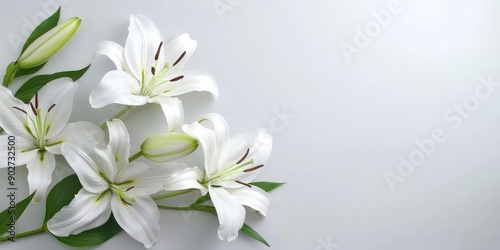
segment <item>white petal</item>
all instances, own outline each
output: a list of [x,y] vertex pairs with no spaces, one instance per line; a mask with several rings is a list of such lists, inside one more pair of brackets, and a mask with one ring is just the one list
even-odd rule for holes
[[52,174],[55,168],[55,158],[52,154],[47,152],[41,153],[39,152],[37,157],[32,161],[27,163],[28,175],[27,177],[31,194],[36,190],[38,190],[33,198],[33,203],[40,203],[44,198],[48,187],[51,182],[52,178]]
[[21,111],[13,108],[15,107],[23,110],[27,112],[28,106],[18,99],[13,96],[10,90],[0,85],[0,126],[4,129],[7,134],[13,135],[22,136],[27,138],[30,137],[29,132],[26,128],[27,124],[27,115]]
[[[61,78],[50,82],[41,89],[38,93],[38,101],[41,112],[40,113],[41,117],[45,117],[42,121],[49,125],[48,131],[46,134],[46,138],[50,138],[60,132],[67,123],[72,113],[73,101],[73,97],[78,85],[69,78]],[[31,103],[35,105],[36,103],[36,97],[32,97]],[[53,104],[55,105],[48,114],[47,112]],[[27,114],[32,114],[32,110],[30,108]],[[37,119],[33,116],[32,116],[35,121]]]
[[112,195],[110,193],[104,194],[97,194],[91,193],[82,188],[74,198],[69,205],[64,207],[58,212],[47,222],[47,226],[50,232],[55,235],[61,237],[66,237],[72,234],[76,234],[102,225],[109,219],[111,212],[110,200]]
[[[166,57],[166,62],[171,69],[170,69],[169,73],[174,74],[180,72],[191,56],[194,52],[197,46],[197,42],[189,37],[189,34],[182,34],[172,41],[168,43],[165,47]],[[186,52],[182,57],[181,59],[181,55]],[[172,65],[177,62],[175,66]]]
[[[216,136],[217,142],[217,147],[219,151],[222,151],[222,149],[230,137],[230,134],[229,127],[225,119],[220,115],[216,113],[209,113],[211,114],[207,114],[203,115],[198,119],[201,124],[203,121],[207,121],[211,123]],[[220,154],[220,152],[217,153]]]
[[121,168],[114,182],[119,185],[123,189],[127,189],[132,187],[149,195],[154,194],[158,192],[163,189],[163,185],[167,179],[172,173],[171,169],[171,165],[167,164],[152,166],[139,162],[133,162]]
[[218,235],[221,240],[234,241],[238,236],[238,232],[243,226],[246,213],[244,208],[235,197],[234,197],[227,191],[223,188],[215,188],[210,186],[209,191],[212,201],[216,209],[218,218],[220,225],[218,231]]
[[108,41],[102,41],[97,44],[97,46],[95,50],[95,55],[104,55],[108,57],[115,65],[117,70],[127,71],[126,70],[127,67],[124,59],[123,50],[124,50],[122,46],[114,42]]
[[[253,164],[246,166],[243,170],[252,168],[256,166],[266,164],[272,149],[272,137],[263,129],[253,132],[242,133],[230,139],[223,149],[219,159],[219,171],[224,171],[222,170],[236,163],[242,159],[248,148],[249,152],[242,164],[248,161],[253,161]],[[251,182],[263,168],[260,168],[253,171],[247,172],[239,172],[232,176],[233,178],[243,182]],[[238,187],[236,182],[233,185],[229,186],[225,184],[221,184],[227,187]]]
[[[139,15],[139,16],[130,16],[129,34],[125,46],[124,52],[125,58],[131,72],[138,80],[142,79],[144,74],[146,78],[144,82],[149,82],[149,80],[152,76],[150,68],[156,65],[155,56],[162,41],[161,35],[155,25],[147,17]],[[160,52],[157,65],[163,67],[165,61],[163,52]]]
[[110,181],[112,182],[117,174],[118,168],[113,155],[106,145],[95,142],[90,139],[74,138],[65,142],[62,147],[62,153],[77,175],[84,188],[90,192],[99,193],[107,190],[109,186],[103,175]]
[[47,140],[46,145],[46,150],[54,154],[62,154],[61,149],[63,142],[72,138],[88,138],[93,139],[99,142],[104,143],[105,136],[104,133],[100,127],[94,124],[88,122],[82,121],[72,123],[68,123],[58,134]]
[[114,70],[106,73],[101,81],[90,94],[89,99],[90,103],[93,108],[100,108],[108,105],[114,103],[126,105],[138,106],[146,104],[149,98],[150,97],[139,95],[141,88],[140,83],[131,75],[122,71]]
[[246,187],[237,188],[233,189],[226,189],[230,194],[238,200],[241,204],[252,208],[256,210],[260,213],[265,216],[270,205],[270,198],[268,194],[263,190],[256,186],[252,186],[252,188]]
[[[210,74],[200,71],[182,71],[175,75],[169,74],[161,80],[166,81],[154,90],[153,94],[156,95],[162,94],[168,96],[176,96],[191,92],[198,91],[206,91],[211,93],[216,100],[219,94],[217,85],[215,79]],[[184,77],[180,80],[170,82],[170,80],[180,76]]]
[[203,195],[207,194],[207,189],[197,181],[203,179],[203,171],[196,167],[191,168],[186,168],[179,171],[174,174],[165,181],[164,189],[168,191],[172,191],[190,189],[194,188],[195,189],[200,189]]
[[152,97],[151,101],[156,102],[160,104],[166,118],[168,126],[168,132],[177,131],[180,129],[183,124],[184,120],[184,112],[183,108],[182,103],[178,98],[174,98],[166,96],[157,96],[153,98]]
[[205,170],[209,176],[217,172],[217,152],[216,137],[214,131],[204,127],[197,122],[195,122],[189,125],[183,125],[182,127],[185,133],[196,138],[203,149],[205,162]]
[[[132,206],[121,201],[117,196],[113,196],[111,203],[113,214],[118,224],[132,237],[138,241],[143,243],[146,248],[149,248],[159,240],[161,230],[159,225],[160,217],[158,208],[156,204],[149,196],[139,194],[135,196],[137,201],[132,203]],[[136,193],[131,190],[130,194],[134,195]]]
[[6,135],[0,135],[0,162],[3,162],[5,164],[0,164],[0,169],[8,166],[8,162],[12,162],[12,158],[9,161],[8,157],[13,157],[12,153],[8,152],[14,152],[15,149],[15,165],[20,166],[24,165],[29,162],[34,161],[38,156],[38,152],[39,148],[33,142],[32,138],[28,139],[21,137],[17,137],[9,144],[9,137],[13,137]]
[[113,154],[117,162],[118,168],[120,168],[128,164],[128,160],[130,153],[130,139],[129,134],[125,126],[121,120],[117,119],[113,119],[112,121],[108,121],[107,125],[109,133],[109,141],[108,146]]

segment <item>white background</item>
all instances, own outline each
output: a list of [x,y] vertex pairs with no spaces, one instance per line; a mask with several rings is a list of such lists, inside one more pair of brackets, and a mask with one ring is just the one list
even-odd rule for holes
[[[80,29],[71,42],[41,72],[48,73],[81,68],[92,62],[92,67],[80,81],[71,121],[85,120],[98,124],[118,111],[118,105],[93,111],[88,102],[88,94],[113,65],[107,58],[92,59],[96,42],[107,40],[125,43],[130,14],[144,14],[151,18],[168,41],[183,33],[189,33],[199,46],[185,68],[207,71],[217,79],[221,100],[213,100],[208,93],[193,93],[181,96],[186,110],[186,123],[191,123],[200,113],[217,112],[226,117],[233,135],[263,127],[273,131],[274,149],[270,160],[258,180],[288,182],[272,193],[272,204],[266,219],[247,209],[247,222],[267,239],[274,249],[500,249],[500,184],[499,179],[500,113],[500,86],[493,87],[491,93],[481,86],[481,77],[500,81],[500,4],[493,0],[443,0],[395,1],[398,10],[383,27],[375,21],[372,12],[387,11],[391,0],[309,1],[288,0],[274,1],[215,0],[149,1],[90,1],[58,0],[63,6],[61,21],[76,15],[83,19]],[[268,249],[261,244],[242,235],[232,243],[220,242],[216,233],[219,222],[210,214],[162,211],[162,236],[153,249]],[[56,9],[48,0],[5,2],[0,12],[0,70],[17,58],[20,48],[14,38],[24,35],[36,19],[36,23]],[[160,107],[153,105],[132,109],[123,120],[132,135],[132,151],[137,151],[143,139],[166,130]],[[1,249],[67,249],[47,233],[0,244]],[[18,223],[18,233],[40,227],[45,206],[32,204]],[[123,232],[97,249],[141,249],[142,245]],[[341,46],[355,46],[355,36],[368,26],[373,35],[348,59],[341,50]],[[415,141],[428,141],[435,129],[444,133],[445,140],[424,155]],[[18,167],[18,200],[27,196],[26,167]],[[6,170],[0,172],[0,207],[7,207]],[[397,172],[401,157],[407,159],[413,156],[414,172]],[[54,176],[54,182],[70,173],[60,157],[58,171]],[[400,177],[392,190],[385,176],[388,172]],[[189,161],[192,165],[202,163],[201,155],[198,151]],[[195,197],[173,200],[174,205],[186,205]],[[456,105],[463,105],[466,101],[462,117],[454,109]],[[485,96],[477,102],[476,88]],[[16,80],[15,89],[27,78]]]

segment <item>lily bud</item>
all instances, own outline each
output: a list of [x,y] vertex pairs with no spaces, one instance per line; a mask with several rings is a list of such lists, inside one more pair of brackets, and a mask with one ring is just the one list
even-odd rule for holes
[[166,134],[158,135],[150,137],[145,140],[141,146],[141,150],[144,157],[156,162],[166,162],[174,160],[181,158],[190,154],[197,149],[198,145],[198,141],[194,138],[186,134],[178,133],[168,133]]
[[79,28],[81,21],[78,17],[73,17],[59,24],[45,33],[34,41],[26,48],[17,61],[17,65],[22,69],[27,69],[35,67],[44,63],[61,49],[73,36]]

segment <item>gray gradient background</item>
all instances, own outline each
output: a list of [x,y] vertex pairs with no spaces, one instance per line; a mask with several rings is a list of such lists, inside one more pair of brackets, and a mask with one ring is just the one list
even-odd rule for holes
[[[340,1],[277,1],[233,0],[231,9],[219,16],[214,6],[215,2],[230,3],[223,0],[145,1],[91,1],[59,0],[63,5],[62,20],[77,15],[84,20],[75,38],[41,71],[45,73],[81,68],[92,61],[92,52],[97,41],[108,40],[125,43],[130,14],[145,14],[153,20],[167,41],[187,31],[198,43],[197,50],[185,68],[209,71],[219,83],[220,101],[213,101],[208,93],[194,93],[182,96],[186,112],[186,123],[192,122],[200,113],[217,112],[225,116],[234,134],[264,127],[272,130],[275,142],[271,159],[258,180],[281,181],[289,183],[271,193],[273,200],[267,219],[248,210],[247,222],[265,237],[274,249],[500,249],[500,219],[499,169],[500,123],[500,91],[491,93],[459,124],[443,119],[446,114],[455,117],[454,106],[473,100],[481,77],[500,80],[500,3],[492,0],[461,1],[439,0],[400,1],[402,12],[393,16],[390,23],[348,62],[340,49],[342,43],[352,44],[358,27],[363,29],[374,20],[370,12],[386,10],[389,0],[365,1],[360,0]],[[243,235],[231,243],[220,242],[215,233],[219,223],[209,214],[162,211],[162,234],[160,242],[152,249],[268,249]],[[20,34],[27,23],[44,11],[43,4],[46,0],[5,2],[0,12],[1,70],[17,57],[20,48],[8,41],[12,34]],[[71,121],[84,120],[99,123],[117,111],[117,105],[93,111],[88,102],[88,95],[104,74],[114,67],[109,60],[99,57],[81,80]],[[133,135],[131,151],[137,151],[142,140],[151,135],[165,132],[165,124],[158,106],[152,105],[133,109],[123,120]],[[391,190],[384,176],[389,171],[398,175],[399,157],[407,158],[420,148],[414,142],[429,139],[435,129],[441,129],[447,136],[418,166]],[[0,244],[0,249],[60,249],[67,248],[46,234]],[[30,230],[40,226],[45,207],[31,205],[18,224],[18,232]],[[97,249],[141,249],[142,245],[122,232]],[[18,168],[18,198],[27,197],[26,167]],[[0,203],[2,208],[6,206],[6,170],[0,170]],[[59,157],[60,167],[54,181],[69,173]],[[276,113],[284,109],[295,118],[283,120]],[[193,164],[200,164],[202,155],[198,152],[187,161]],[[185,205],[195,197],[174,200],[172,204]],[[19,88],[20,79],[13,88]]]

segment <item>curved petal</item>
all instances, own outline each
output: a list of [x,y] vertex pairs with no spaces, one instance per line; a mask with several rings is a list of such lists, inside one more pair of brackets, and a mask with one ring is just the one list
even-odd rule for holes
[[40,203],[44,198],[48,187],[51,182],[52,178],[52,174],[55,168],[55,157],[51,153],[45,152],[43,153],[39,152],[37,157],[32,161],[27,163],[28,174],[27,178],[29,183],[30,193],[32,193],[36,190],[37,191],[33,199],[33,203]]
[[123,189],[133,188],[142,192],[149,195],[154,194],[158,192],[163,189],[163,185],[168,177],[172,174],[171,168],[174,166],[167,164],[152,166],[139,162],[131,162],[131,163],[123,167],[119,172],[114,182],[119,185]]
[[197,46],[197,42],[189,37],[189,34],[182,34],[170,42],[165,46],[166,60],[168,67],[173,67],[169,71],[169,73],[174,74],[180,72],[191,56],[194,52]]
[[167,179],[164,185],[164,189],[168,191],[172,191],[188,189],[200,189],[203,196],[208,192],[207,188],[200,184],[198,181],[203,179],[203,171],[196,167],[192,168],[186,168],[179,171]]
[[[27,163],[36,160],[34,159],[38,157],[38,152],[39,148],[38,147],[34,142],[32,138],[28,139],[21,137],[15,137],[15,146],[17,151],[16,154],[17,166],[21,166],[27,164]],[[2,135],[1,137],[0,135],[1,140],[7,145],[8,141],[8,136],[6,136]],[[4,150],[8,150],[9,149],[5,146],[6,147],[2,149]],[[7,162],[7,159],[6,160],[2,162]],[[2,150],[2,155],[4,154],[3,151]],[[5,153],[6,157],[8,153]]]
[[256,210],[260,213],[265,216],[267,213],[271,200],[269,195],[263,190],[255,186],[250,187],[244,187],[232,189],[225,189],[243,205],[250,207]]
[[[259,129],[258,131],[243,133],[231,138],[224,147],[220,155],[218,164],[219,168],[218,170],[222,171],[226,168],[240,161],[240,164],[245,164],[249,162],[247,166],[244,167],[241,172],[235,173],[231,178],[244,182],[251,182],[263,168],[259,168],[248,172],[243,172],[243,170],[255,168],[257,166],[266,164],[272,149],[272,137],[263,129]],[[230,188],[235,186],[226,186]],[[248,150],[248,154],[246,155],[247,150]],[[241,161],[244,157],[245,159]]]
[[94,54],[97,55],[95,56],[102,55],[107,56],[114,64],[115,65],[117,70],[121,70],[125,72],[128,67],[125,62],[123,52],[124,54],[124,50],[122,46],[114,42],[108,41],[102,41],[97,44]]
[[90,103],[93,108],[101,108],[110,104],[114,103],[126,105],[138,106],[146,104],[149,98],[150,97],[138,95],[140,94],[141,87],[138,81],[131,75],[122,71],[114,70],[106,73],[101,81],[90,94],[89,99]]
[[112,195],[110,193],[102,194],[97,194],[91,193],[82,188],[73,199],[70,204],[64,207],[51,218],[47,223],[48,230],[53,234],[60,237],[66,237],[72,234],[76,234],[102,225],[109,219],[111,212],[111,208],[110,203]]
[[89,138],[101,143],[104,143],[105,135],[101,128],[94,124],[84,121],[78,121],[80,122],[69,123],[56,135],[46,141],[46,150],[54,154],[62,154],[61,148],[64,141],[68,140],[72,138]]
[[159,225],[160,217],[159,211],[157,205],[149,196],[135,192],[131,189],[130,194],[135,195],[136,201],[129,205],[121,201],[119,197],[113,196],[111,203],[112,211],[117,222],[131,237],[144,244],[145,248],[149,248],[159,240],[161,230]]
[[215,188],[210,186],[209,191],[212,201],[216,209],[218,218],[220,225],[218,231],[218,235],[221,240],[234,241],[238,236],[238,232],[243,226],[246,213],[244,208],[235,197],[234,197],[227,191],[223,188]]
[[[163,41],[160,33],[151,20],[146,17],[141,15],[137,16],[132,15],[130,18],[129,33],[124,48],[124,55],[129,68],[132,74],[139,80],[144,78],[147,83],[152,76],[150,69],[156,65],[155,55],[156,55],[160,45]],[[158,59],[157,65],[161,65],[162,68],[165,62],[163,51],[161,52]]]
[[[78,85],[69,78],[60,78],[50,82],[41,89],[38,93],[38,97],[34,96],[31,102],[35,106],[37,97],[38,99],[38,106],[40,110],[39,116],[41,116],[46,125],[45,130],[46,138],[50,138],[61,131],[67,123],[72,113],[73,101],[73,96],[77,89]],[[36,119],[30,108],[28,114],[32,116],[33,120],[37,120]],[[32,126],[29,127],[34,131]]]
[[124,124],[121,120],[117,119],[113,119],[112,121],[108,121],[107,125],[109,133],[109,141],[108,146],[113,154],[116,161],[119,169],[125,166],[129,163],[128,159],[130,154],[130,139],[129,134]]
[[73,138],[65,142],[62,147],[62,154],[75,172],[84,188],[90,192],[97,193],[103,192],[109,188],[108,182],[103,178],[107,178],[111,183],[114,179],[118,170],[114,157],[106,145],[94,142],[92,139]]
[[216,166],[217,158],[217,152],[216,137],[214,131],[204,127],[197,122],[195,122],[189,125],[183,125],[182,127],[185,133],[196,138],[203,149],[205,162],[205,169],[208,177],[217,172],[217,164]]
[[[27,117],[26,113],[28,109],[28,106],[18,99],[13,96],[11,91],[3,86],[0,86],[0,127],[4,129],[7,134],[20,136],[27,137],[25,138],[31,137],[30,132],[25,128],[28,126],[27,121]],[[14,107],[19,108],[15,109]]]
[[177,131],[180,129],[183,124],[184,120],[184,112],[183,108],[182,103],[178,98],[174,98],[166,96],[156,96],[150,100],[160,104],[168,124],[168,132]]
[[206,114],[201,116],[198,120],[200,124],[204,121],[207,121],[211,123],[216,136],[217,142],[217,147],[220,152],[224,146],[229,138],[230,138],[230,134],[229,127],[226,120],[220,115],[216,113],[209,113],[211,114]]
[[[176,96],[191,92],[198,91],[206,91],[211,93],[216,100],[219,94],[217,85],[214,77],[207,73],[200,71],[193,71],[183,71],[178,73],[174,75],[170,74],[163,78],[164,83],[162,84],[154,90],[153,94],[156,95]],[[176,78],[182,76],[183,78],[179,80],[169,81]]]

